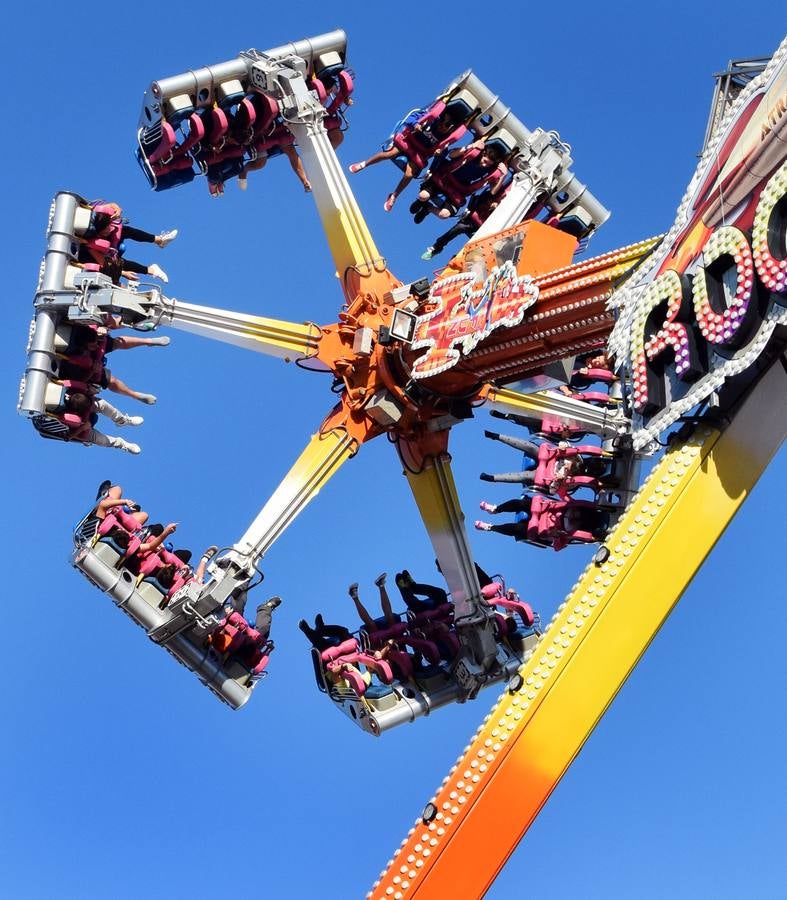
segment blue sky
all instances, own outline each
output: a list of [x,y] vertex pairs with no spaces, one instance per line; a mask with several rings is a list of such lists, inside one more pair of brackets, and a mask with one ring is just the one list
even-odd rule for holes
[[[785,30],[776,4],[610,4],[488,8],[464,2],[419,8],[357,4],[218,9],[199,2],[177,9],[144,2],[85,15],[59,3],[17,6],[6,14],[3,54],[8,78],[6,163],[4,231],[7,323],[2,332],[5,406],[3,499],[8,549],[3,733],[0,749],[0,895],[11,898],[201,898],[236,892],[252,897],[362,897],[496,697],[492,693],[375,740],[354,728],[314,687],[307,645],[295,623],[322,609],[328,619],[353,621],[345,586],[356,579],[370,600],[377,572],[405,567],[428,581],[434,559],[391,446],[375,441],[343,469],[270,552],[261,591],[283,595],[270,674],[245,710],[232,714],[69,567],[70,527],[90,505],[98,482],[109,476],[160,519],[178,521],[184,546],[228,545],[242,534],[332,402],[327,379],[254,354],[173,331],[171,348],[116,354],[113,367],[130,385],[159,394],[156,407],[119,406],[145,415],[141,457],[44,442],[13,412],[50,198],[60,188],[119,201],[139,227],[182,229],[173,246],[144,255],[167,269],[173,297],[301,321],[333,322],[341,299],[315,211],[281,160],[214,202],[201,182],[157,196],[150,192],[131,155],[143,89],[154,79],[338,27],[346,28],[358,88],[341,162],[362,159],[379,146],[403,111],[426,101],[467,66],[506,100],[529,127],[555,128],[574,146],[575,172],[614,213],[590,247],[599,253],[666,229],[694,167],[704,132],[712,78],[731,58],[769,54]],[[785,750],[783,634],[787,626],[779,534],[787,461],[782,452],[726,534],[491,890],[492,898],[546,891],[557,897],[785,896]],[[589,556],[581,547],[549,554],[476,532],[472,543],[484,567],[502,572],[547,620]],[[383,164],[351,180],[377,242],[394,272],[407,281],[431,271],[418,257],[440,228],[381,210],[398,170]],[[477,472],[511,465],[509,451],[482,438],[490,418],[481,412],[452,435],[456,475],[468,519],[474,520],[479,499],[505,499],[505,487],[482,488]]]

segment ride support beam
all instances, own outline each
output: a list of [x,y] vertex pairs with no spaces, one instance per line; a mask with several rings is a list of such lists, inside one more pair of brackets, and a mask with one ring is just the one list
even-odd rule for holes
[[481,602],[481,589],[464,524],[464,519],[452,472],[450,454],[445,452],[424,457],[417,468],[411,467],[405,454],[405,474],[431,541],[441,572],[449,588],[454,606],[454,621],[463,649],[462,657],[453,671],[469,698],[475,696],[483,683],[484,675],[494,663],[497,653],[492,610]]
[[533,206],[539,196],[545,192],[547,185],[533,173],[525,173],[519,172],[514,177],[511,187],[502,200],[487,219],[480,226],[472,237],[470,242],[489,237],[518,224],[524,220],[527,213]]
[[531,394],[524,394],[509,388],[486,385],[479,394],[479,398],[485,401],[486,407],[503,412],[530,417],[539,421],[545,416],[554,416],[566,420],[572,424],[580,425],[588,431],[605,438],[615,437],[628,422],[621,408],[605,408],[583,401],[577,400],[554,391],[542,391]]
[[356,453],[359,444],[344,428],[335,428],[325,432],[313,435],[306,447],[245,533],[233,547],[230,556],[241,566],[251,568],[257,560],[263,557],[274,543],[343,464]]
[[419,820],[368,896],[377,900],[412,898],[436,900],[452,895],[459,883],[465,896],[480,897],[485,893],[709,553],[787,436],[787,369],[778,359],[746,398],[723,433],[701,424],[691,438],[667,451],[606,541],[609,558],[589,565],[553,619],[529,662],[521,670],[523,682],[518,690],[503,695],[431,801],[435,808],[432,821]]
[[[312,188],[312,193],[346,299],[351,303],[358,294],[361,282],[366,290],[373,285],[381,295],[400,284],[387,270],[386,262],[381,257],[321,121],[322,111],[321,106],[313,117],[304,117],[304,121],[290,121],[287,126],[295,136],[304,168]],[[376,284],[379,278],[379,289]]]
[[450,454],[445,453],[424,460],[418,470],[412,470],[407,466],[404,473],[414,497],[451,595],[457,620],[473,614],[474,610],[470,600],[480,597],[480,586],[475,570],[472,553],[464,525],[464,517],[459,500],[452,472]]
[[162,306],[159,312],[159,323],[215,340],[231,344],[289,361],[308,358],[316,354],[321,334],[319,326],[311,322],[297,323],[188,303],[171,298],[162,298]]

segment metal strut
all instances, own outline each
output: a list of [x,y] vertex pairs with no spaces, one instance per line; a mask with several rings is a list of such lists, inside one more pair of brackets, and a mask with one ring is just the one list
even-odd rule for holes
[[171,298],[162,298],[159,313],[159,324],[165,324],[177,329],[238,346],[288,361],[310,357],[316,354],[322,332],[319,326],[310,322],[298,323],[193,304]]
[[357,450],[357,441],[342,428],[335,428],[324,433],[313,435],[306,447],[244,534],[234,545],[231,550],[211,568],[212,579],[206,586],[202,596],[212,598],[222,604],[236,591],[247,589],[259,561],[286,529],[336,472]]
[[443,454],[427,460],[417,473],[406,468],[405,473],[443,574],[452,596],[456,629],[464,650],[455,667],[454,676],[469,697],[474,697],[485,683],[487,674],[493,665],[497,655],[497,645],[495,641],[492,610],[481,602],[481,591],[470,548],[448,454]]
[[551,391],[543,391],[532,394],[524,394],[508,388],[500,388],[490,385],[485,390],[484,394],[488,408],[529,417],[539,421],[546,415],[554,416],[582,426],[588,431],[599,435],[604,438],[611,438],[628,429],[629,423],[622,409],[610,409],[598,406]]

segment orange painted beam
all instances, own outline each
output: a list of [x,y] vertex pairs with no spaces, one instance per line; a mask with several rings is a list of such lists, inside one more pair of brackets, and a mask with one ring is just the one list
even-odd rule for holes
[[374,900],[440,900],[454,896],[477,898],[483,896],[726,527],[787,435],[787,372],[777,360],[737,411],[724,433],[702,425],[685,443],[672,448],[657,466],[606,541],[610,556],[598,565],[589,564],[521,671],[523,683],[513,694],[503,694],[431,801],[436,815],[426,823],[418,821],[369,895]]

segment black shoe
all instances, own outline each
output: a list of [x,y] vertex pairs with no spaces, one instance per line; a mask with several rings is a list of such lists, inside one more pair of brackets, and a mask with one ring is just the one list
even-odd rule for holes
[[324,619],[321,613],[317,613],[315,620],[315,624],[317,628],[322,628],[325,626]]
[[490,416],[501,419],[508,419],[508,414],[495,409],[490,411]]
[[109,480],[104,480],[99,486],[96,496],[96,500],[101,500],[108,491],[112,486],[112,482]]
[[409,212],[412,214],[416,214],[420,209],[422,205],[422,201],[417,199],[409,206]]
[[274,596],[267,601],[263,603],[258,607],[258,611],[261,609],[268,609],[272,611],[280,605],[282,601],[280,596]]
[[501,434],[486,430],[484,432],[484,436],[489,439],[494,440],[498,440]]
[[415,224],[419,224],[422,223],[429,213],[428,207],[422,204],[422,207],[415,213],[413,217]]
[[494,476],[488,473],[482,472],[479,476],[480,480],[487,482],[494,482]]

